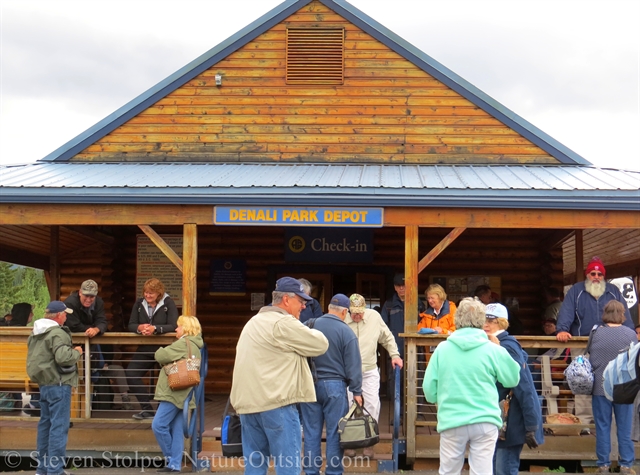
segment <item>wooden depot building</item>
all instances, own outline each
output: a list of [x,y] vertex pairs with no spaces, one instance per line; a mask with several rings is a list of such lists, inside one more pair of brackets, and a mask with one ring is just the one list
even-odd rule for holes
[[[544,287],[564,285],[562,243],[575,238],[574,262],[578,277],[590,255],[583,255],[582,233],[597,230],[636,237],[640,226],[640,173],[597,168],[344,0],[287,0],[35,164],[0,167],[0,260],[46,269],[51,296],[64,298],[88,277],[99,283],[113,331],[125,329],[131,309],[146,277],[161,277],[186,314],[198,315],[209,350],[208,393],[229,393],[237,339],[244,324],[269,299],[276,279],[285,274],[308,278],[315,286],[314,295],[325,308],[332,293],[362,293],[372,307],[392,296],[394,272],[405,272],[407,287],[406,333],[416,331],[416,301],[431,282],[443,283],[452,301],[467,295],[479,284],[488,283],[504,299],[517,299],[524,334],[539,334]],[[640,259],[617,256],[623,276],[630,269],[637,276]]]

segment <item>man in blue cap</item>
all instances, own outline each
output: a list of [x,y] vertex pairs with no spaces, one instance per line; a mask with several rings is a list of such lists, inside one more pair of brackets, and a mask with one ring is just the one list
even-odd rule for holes
[[274,458],[277,475],[299,475],[301,470],[300,463],[301,434],[300,421],[296,404],[316,401],[313,379],[306,358],[319,356],[327,350],[329,344],[326,337],[319,331],[311,329],[299,322],[300,312],[310,298],[299,281],[291,277],[283,277],[276,282],[276,287],[272,295],[272,304],[261,308],[259,312],[247,322],[238,340],[230,400],[235,410],[240,416],[242,427],[242,447],[246,458],[245,475],[267,475],[270,457]]
[[357,336],[344,321],[349,311],[350,301],[344,294],[336,294],[331,300],[328,306],[328,313],[316,319],[313,323],[313,328],[322,332],[329,342],[329,349],[322,355],[314,358],[317,375],[315,386],[317,401],[300,405],[305,436],[304,447],[303,467],[306,475],[319,475],[323,460],[321,451],[322,429],[326,424],[326,475],[341,475],[343,471],[343,451],[340,446],[338,430],[338,422],[348,411],[347,387],[353,394],[356,402],[362,406],[362,374],[361,359]]

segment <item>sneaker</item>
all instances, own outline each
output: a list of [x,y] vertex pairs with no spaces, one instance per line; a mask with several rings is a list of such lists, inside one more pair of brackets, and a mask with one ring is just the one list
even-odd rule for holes
[[143,411],[141,412],[133,415],[132,417],[137,420],[152,419],[154,418],[154,413],[150,411]]
[[631,467],[627,467],[621,466],[620,469],[620,474],[632,475],[636,475],[636,473]]
[[122,403],[122,409],[128,411],[134,410],[134,407],[128,395],[124,395],[121,397]]
[[610,469],[610,467],[609,465],[605,465],[603,466],[599,466],[596,473],[609,473]]

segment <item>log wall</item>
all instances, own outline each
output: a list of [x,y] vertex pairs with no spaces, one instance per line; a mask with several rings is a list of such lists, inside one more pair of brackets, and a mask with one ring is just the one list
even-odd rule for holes
[[[267,302],[272,288],[267,288],[272,268],[284,265],[284,228],[266,227],[258,228],[198,226],[198,282],[197,315],[201,322],[209,351],[209,371],[206,388],[208,393],[229,393],[237,340],[244,325],[256,312],[250,309],[250,293],[266,293]],[[562,258],[560,249],[551,251],[541,249],[541,243],[551,231],[507,230],[467,230],[419,275],[419,294],[422,298],[431,276],[456,275],[494,275],[502,277],[502,297],[517,297],[520,303],[519,316],[527,334],[540,334],[540,316],[544,308],[542,290],[545,285],[562,285]],[[247,296],[209,296],[209,260],[217,258],[238,258],[247,260]],[[135,299],[136,237],[140,232],[136,227],[121,227],[117,246],[123,250],[119,265],[125,326]],[[388,275],[389,269],[401,271],[404,261],[404,228],[382,228],[374,231],[374,266]],[[433,229],[421,228],[419,234],[419,255],[424,256],[448,233],[450,229]],[[160,234],[180,234],[181,227],[157,227],[153,229]],[[324,262],[338,270],[343,266],[358,273],[358,266]],[[299,265],[301,273],[314,273],[314,265]],[[389,296],[393,290],[389,281]],[[332,292],[345,291],[337,288]]]
[[[76,161],[210,161],[339,162],[418,163],[558,163],[556,159],[445,85],[320,3],[314,1],[148,108],[74,157]],[[288,27],[305,28],[344,28],[344,83],[340,85],[313,84],[299,85],[286,84],[286,31]],[[215,86],[215,75],[222,76],[222,86]]]

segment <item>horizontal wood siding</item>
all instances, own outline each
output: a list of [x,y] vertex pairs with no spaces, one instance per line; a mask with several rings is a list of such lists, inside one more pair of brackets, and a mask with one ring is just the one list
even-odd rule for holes
[[[427,163],[558,163],[551,156],[387,47],[317,2],[308,5],[126,123],[73,158],[79,161],[237,161]],[[286,85],[286,32],[286,28],[345,28],[344,85]],[[222,86],[215,87],[216,74],[222,75]]]

